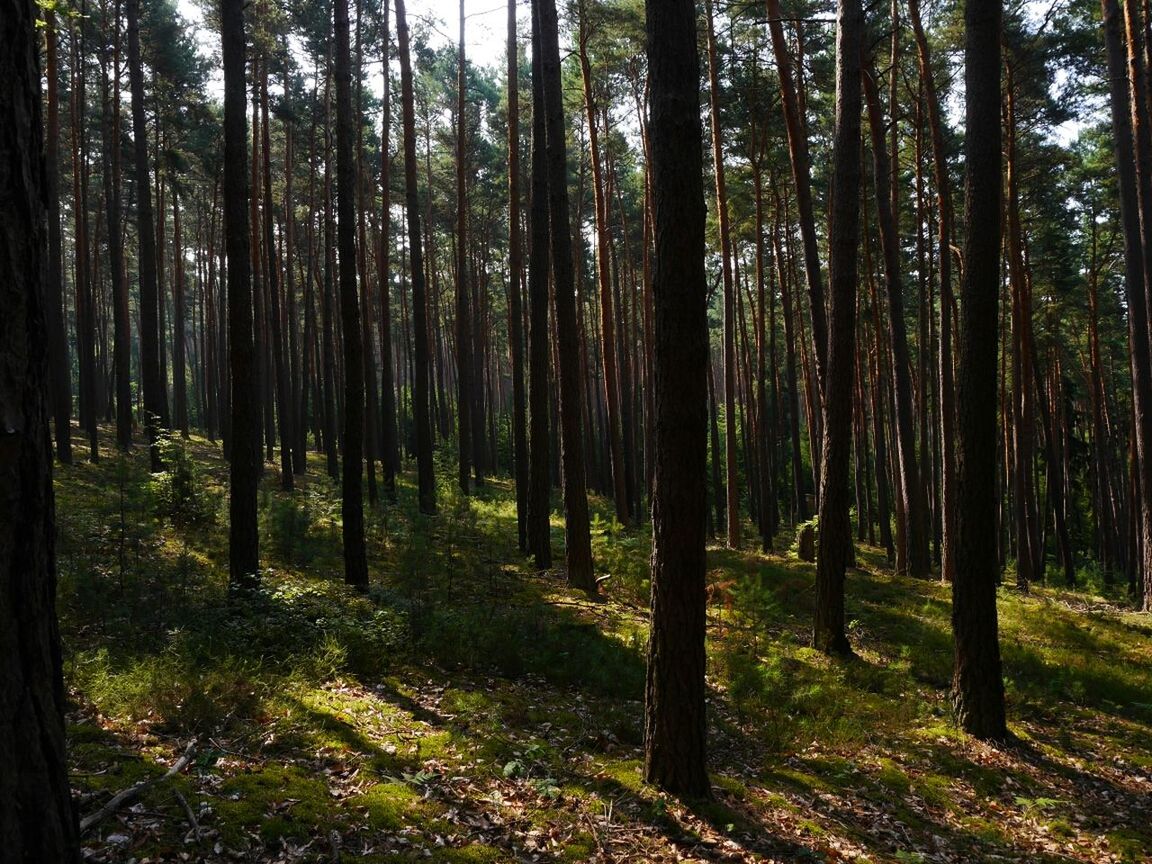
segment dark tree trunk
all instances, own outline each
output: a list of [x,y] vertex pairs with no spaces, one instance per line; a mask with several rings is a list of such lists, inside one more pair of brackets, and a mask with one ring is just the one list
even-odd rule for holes
[[45,288],[47,329],[49,344],[51,410],[53,415],[57,458],[64,464],[72,463],[71,432],[71,381],[68,343],[65,324],[63,300],[63,274],[59,174],[59,109],[57,48],[58,38],[54,7],[45,8],[47,103],[46,132],[46,191],[48,203],[48,256]]
[[174,181],[171,185],[173,221],[173,389],[174,426],[187,438],[189,431],[187,400],[187,360],[185,332],[186,328],[186,302],[183,239],[178,189]]
[[121,227],[120,88],[119,84],[120,30],[119,0],[115,3],[111,26],[114,30],[112,58],[113,75],[111,88],[105,77],[104,120],[104,190],[108,227],[108,243],[114,326],[113,359],[115,386],[117,444],[121,450],[127,451],[132,445],[131,348],[131,332],[128,287],[125,275]]
[[920,75],[924,88],[933,154],[933,173],[938,201],[938,240],[940,297],[939,360],[939,434],[942,451],[940,480],[941,514],[941,580],[952,582],[955,575],[954,549],[955,523],[955,407],[954,360],[952,346],[952,329],[954,305],[952,270],[953,202],[938,99],[931,64],[931,57],[926,36],[922,27],[918,0],[909,0],[909,15],[917,44]]
[[855,322],[859,243],[861,68],[863,17],[860,0],[837,0],[837,29],[836,122],[834,131],[832,194],[830,205],[829,327],[823,398],[823,428],[816,579],[816,609],[812,646],[829,654],[851,654],[845,628],[845,572],[853,553],[850,518],[849,466],[852,438],[852,388],[855,347]]
[[365,391],[361,320],[357,284],[355,233],[355,165],[353,149],[354,138],[351,83],[350,32],[347,0],[335,0],[335,63],[337,122],[337,190],[340,300],[343,333],[344,401],[342,488],[343,551],[346,583],[366,592],[369,581],[364,534],[363,472]]
[[958,720],[965,731],[983,739],[1002,739],[1007,735],[997,620],[996,593],[999,569],[995,545],[989,541],[996,535],[996,415],[997,315],[1000,262],[1001,200],[1000,52],[1001,0],[968,0],[965,11],[966,177],[965,223],[968,227],[961,284],[962,311],[959,334],[960,359],[957,380],[957,535],[952,617],[955,645],[952,697]]
[[221,39],[225,82],[224,149],[224,226],[227,260],[229,368],[231,373],[230,520],[230,589],[235,593],[251,590],[258,583],[259,563],[257,496],[261,457],[259,413],[260,406],[256,375],[248,215],[249,178],[248,171],[243,0],[221,0]]
[[414,363],[413,412],[418,470],[418,486],[419,508],[422,513],[431,514],[436,513],[436,495],[432,448],[432,432],[429,411],[429,361],[427,307],[423,256],[421,242],[416,152],[414,98],[408,27],[403,0],[395,0],[397,30],[401,69],[406,199],[411,277],[414,339]]
[[394,366],[393,366],[390,251],[391,243],[391,155],[390,151],[391,115],[389,62],[390,58],[390,45],[388,21],[389,4],[385,2],[382,7],[382,113],[383,119],[381,133],[381,214],[378,265],[380,289],[380,320],[379,325],[381,360],[381,464],[385,498],[392,502],[396,501],[396,476],[400,468],[398,446]]
[[705,613],[705,571],[707,396],[704,372],[708,365],[707,290],[704,268],[704,208],[702,132],[699,108],[699,70],[695,8],[693,0],[668,0],[647,5],[647,44],[649,63],[651,164],[655,224],[654,319],[654,370],[656,445],[653,496],[652,606],[645,705],[645,780],[673,794],[708,798],[711,790],[706,764]]
[[474,419],[472,409],[473,373],[479,374],[479,369],[473,369],[473,353],[469,282],[468,283],[467,200],[465,159],[466,145],[466,81],[463,0],[460,0],[456,119],[456,260],[455,265],[456,325],[457,406],[459,463],[458,480],[462,494],[468,495],[471,490],[472,444]]
[[900,488],[903,504],[902,524],[897,525],[896,571],[917,577],[928,577],[931,565],[926,510],[915,451],[915,431],[912,400],[911,367],[904,316],[903,291],[900,269],[900,244],[897,232],[897,220],[892,205],[894,186],[884,135],[884,125],[875,77],[875,67],[872,63],[863,76],[871,138],[878,219],[884,258],[888,308],[888,334],[892,352],[892,370],[898,463],[901,476]]
[[[281,488],[291,492],[294,487],[294,474],[292,458],[293,438],[293,411],[290,394],[291,387],[289,365],[285,343],[286,322],[283,316],[282,289],[282,269],[278,260],[274,230],[274,205],[272,193],[271,154],[267,64],[265,60],[260,81],[262,188],[264,201],[263,228],[267,275],[267,289],[275,384],[275,395],[280,446]],[[293,166],[289,162],[284,167],[286,176],[291,173]],[[290,209],[291,203],[286,201],[285,211]]]
[[509,228],[509,334],[512,369],[513,403],[513,453],[517,511],[518,541],[520,550],[527,553],[532,549],[528,531],[530,464],[529,460],[524,361],[524,323],[522,298],[523,268],[520,186],[519,93],[519,71],[517,37],[516,1],[509,0],[507,31],[508,174]]
[[[1144,293],[1143,315],[1137,306],[1131,306],[1129,314],[1130,325],[1146,330],[1152,295],[1152,134],[1149,117],[1145,26],[1140,9],[1135,2],[1123,4],[1127,41],[1127,67],[1130,117],[1128,124],[1134,151],[1135,171],[1128,176],[1134,177],[1135,199],[1138,214],[1140,262],[1142,270]],[[1144,611],[1152,610],[1152,401],[1140,400],[1135,405],[1138,448],[1139,491],[1138,528],[1141,554],[1134,569],[1139,600]]]
[[532,14],[532,86],[533,90],[530,234],[528,287],[529,316],[528,343],[529,356],[530,488],[528,504],[528,538],[537,569],[552,567],[550,523],[551,503],[550,455],[551,439],[550,419],[551,407],[549,380],[549,237],[547,191],[546,138],[544,114],[543,79],[539,46],[539,19]]
[[816,356],[817,378],[822,388],[828,339],[824,295],[811,190],[811,172],[808,139],[804,114],[792,71],[792,62],[786,46],[779,0],[766,0],[770,31],[780,80],[782,107],[785,119],[791,169],[796,189],[800,228],[802,236],[805,272],[812,311],[813,341]]
[[48,406],[50,344],[45,319],[53,300],[46,284],[49,231],[46,206],[48,189],[42,129],[38,36],[35,23],[40,9],[30,0],[0,1],[0,79],[0,212],[0,320],[4,321],[5,338],[0,341],[0,471],[0,644],[0,840],[0,857],[15,862],[80,862],[79,831],[68,780],[64,727],[65,698],[56,608],[55,518]]
[[129,56],[128,60],[132,108],[139,258],[140,352],[140,361],[146,430],[148,435],[152,471],[159,471],[162,467],[158,438],[159,430],[168,426],[164,385],[160,372],[160,348],[156,237],[149,176],[147,137],[144,101],[144,87],[139,32],[140,0],[128,0],[127,7]]
[[590,592],[596,591],[591,550],[581,418],[582,384],[580,369],[580,341],[574,278],[567,178],[567,154],[556,7],[554,0],[535,0],[534,4],[539,21],[539,42],[543,85],[551,252],[559,358],[561,442],[564,499],[567,579],[570,586]]
[[579,7],[580,27],[578,50],[588,128],[589,148],[595,209],[596,269],[600,313],[603,378],[603,394],[607,424],[608,451],[614,508],[617,520],[624,526],[630,525],[621,429],[619,383],[620,378],[617,359],[616,324],[611,282],[607,192],[601,156],[596,104],[587,44],[590,37],[590,29],[585,6],[582,0]]

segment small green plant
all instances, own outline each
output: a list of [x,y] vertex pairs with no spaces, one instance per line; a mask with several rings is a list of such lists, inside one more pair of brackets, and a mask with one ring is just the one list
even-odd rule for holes
[[215,522],[221,498],[210,489],[207,478],[198,463],[192,458],[186,445],[178,436],[170,432],[162,432],[157,440],[165,470],[153,476],[150,484],[157,513],[161,518],[169,520],[174,527],[180,528],[209,525]]

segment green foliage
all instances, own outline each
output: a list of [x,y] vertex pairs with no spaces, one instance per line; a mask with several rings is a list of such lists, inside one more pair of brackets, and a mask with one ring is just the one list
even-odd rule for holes
[[220,508],[221,496],[212,490],[202,469],[192,457],[187,446],[177,434],[163,431],[159,436],[158,443],[165,470],[152,476],[151,487],[155,502],[156,512],[159,517],[170,521],[173,526],[178,528],[209,525],[215,522]]

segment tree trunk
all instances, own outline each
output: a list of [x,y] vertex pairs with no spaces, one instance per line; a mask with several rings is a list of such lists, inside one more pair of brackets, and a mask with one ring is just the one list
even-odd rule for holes
[[337,114],[337,190],[340,300],[343,332],[344,404],[342,487],[343,550],[346,583],[365,592],[369,583],[364,534],[363,472],[365,395],[362,332],[357,284],[354,140],[351,86],[350,30],[347,0],[335,0],[335,67]]
[[522,299],[523,261],[520,207],[519,75],[516,9],[516,0],[508,0],[507,46],[508,159],[509,291],[509,334],[512,368],[513,402],[513,452],[517,510],[518,545],[521,552],[529,552],[531,548],[528,529],[530,468],[528,444],[524,360],[524,320]]
[[54,7],[44,9],[46,44],[47,115],[46,122],[46,192],[48,203],[48,256],[45,287],[47,332],[51,348],[49,352],[51,409],[53,415],[57,457],[63,464],[72,464],[71,435],[71,381],[68,342],[64,317],[62,248],[59,176],[59,107],[57,49],[58,37]]
[[127,0],[130,88],[131,89],[139,258],[140,360],[146,430],[150,447],[151,468],[155,472],[162,468],[158,437],[160,429],[168,426],[164,385],[160,375],[159,318],[157,272],[156,233],[153,215],[149,174],[143,76],[139,34],[140,0]]
[[704,212],[702,131],[698,106],[699,69],[694,2],[688,0],[648,3],[646,20],[651,105],[650,128],[656,252],[653,281],[656,456],[653,492],[652,610],[645,698],[645,780],[673,794],[709,798],[711,790],[706,764],[706,720],[705,655],[706,383],[702,373],[708,364],[707,289],[704,268]]
[[546,135],[538,15],[532,10],[532,91],[533,95],[530,236],[528,284],[529,318],[528,340],[529,362],[530,481],[528,530],[530,547],[538,570],[552,567],[550,526],[551,504],[550,454],[551,440],[550,419],[552,402],[549,390],[549,242],[547,190]]
[[873,63],[864,73],[863,79],[869,122],[878,218],[885,268],[888,310],[888,334],[892,352],[892,375],[896,424],[897,453],[901,480],[899,486],[903,499],[903,524],[898,525],[896,549],[896,571],[916,577],[928,577],[931,565],[925,501],[917,463],[911,380],[911,367],[904,316],[903,287],[900,271],[900,245],[892,202],[894,188],[884,135],[884,127]]
[[235,593],[256,588],[259,573],[257,495],[260,468],[259,395],[257,388],[249,240],[248,209],[249,189],[246,116],[245,54],[246,48],[243,15],[243,0],[221,0],[221,39],[225,80],[224,151],[224,227],[227,262],[229,366],[231,374],[230,533],[230,590]]
[[996,535],[996,411],[997,311],[999,286],[1001,211],[1000,42],[1001,0],[969,0],[965,9],[966,177],[965,223],[968,227],[961,284],[960,360],[957,381],[957,428],[958,434],[956,571],[953,587],[952,619],[955,643],[952,699],[958,720],[965,731],[982,739],[1003,739],[1007,734],[997,621],[996,588],[999,570],[995,546],[989,540]]
[[416,152],[414,98],[409,43],[409,33],[405,12],[404,0],[395,0],[397,32],[401,67],[401,77],[406,197],[411,273],[414,340],[414,368],[413,409],[418,470],[418,495],[420,512],[433,515],[437,509],[432,447],[432,432],[429,414],[429,364],[427,306],[420,223]]
[[859,243],[861,68],[863,17],[860,0],[838,0],[836,48],[837,63],[832,192],[830,205],[829,326],[823,400],[823,428],[816,579],[816,610],[812,646],[828,654],[851,654],[845,628],[844,593],[845,571],[853,551],[849,510],[849,461],[852,439],[852,388],[855,347],[855,316]]
[[48,171],[44,157],[37,20],[39,9],[31,0],[0,1],[0,74],[5,84],[0,90],[0,237],[0,316],[6,337],[0,342],[0,415],[4,418],[0,438],[0,548],[0,706],[0,848],[5,859],[20,862],[80,862],[79,831],[68,780],[64,727],[65,696],[56,609],[55,517],[48,408],[50,344],[44,315],[52,303],[47,266],[50,232],[46,210]]
[[940,440],[943,450],[941,472],[941,580],[951,583],[955,577],[955,473],[956,459],[954,375],[952,340],[952,320],[955,305],[952,282],[953,203],[939,104],[931,63],[931,54],[921,21],[919,0],[909,0],[909,15],[917,44],[920,75],[924,88],[933,154],[933,165],[938,207],[938,267],[940,290],[939,347],[939,386]]
[[455,263],[457,406],[457,418],[459,465],[458,481],[462,494],[469,495],[471,490],[473,422],[473,373],[473,355],[470,292],[468,279],[467,212],[467,198],[465,156],[466,148],[466,80],[464,28],[465,18],[463,0],[459,2],[459,40],[457,72],[456,135],[455,167],[456,171],[456,259]]
[[601,343],[608,444],[613,496],[617,521],[626,526],[630,524],[621,432],[621,405],[619,393],[619,371],[617,359],[616,319],[611,286],[608,205],[597,124],[597,106],[593,91],[592,75],[587,44],[590,37],[590,27],[584,2],[580,0],[578,50],[589,135],[589,146],[595,209],[596,263],[600,305]]
[[784,114],[791,168],[796,189],[806,277],[812,314],[817,380],[822,389],[828,341],[824,294],[811,190],[811,171],[806,124],[792,71],[792,62],[786,46],[779,0],[766,0],[770,32],[780,80],[782,108]]
[[591,550],[581,421],[582,385],[580,370],[580,340],[574,279],[567,179],[567,153],[556,8],[554,0],[535,0],[535,13],[539,19],[539,41],[544,103],[551,254],[559,357],[561,444],[564,501],[567,577],[570,586],[594,593],[596,589]]
[[128,288],[125,276],[122,225],[120,141],[120,3],[116,0],[111,25],[114,30],[111,64],[113,71],[111,87],[105,76],[104,123],[104,190],[108,227],[108,242],[114,325],[113,358],[115,385],[117,444],[125,452],[132,446],[131,333]]
[[388,21],[389,4],[384,2],[381,9],[382,23],[382,92],[381,164],[380,168],[381,188],[380,239],[378,257],[380,292],[380,319],[379,326],[381,361],[381,462],[385,497],[390,501],[396,501],[396,476],[400,467],[398,443],[395,377],[393,362],[390,253],[391,243],[391,172],[392,162],[390,150],[391,117],[390,98],[390,45]]

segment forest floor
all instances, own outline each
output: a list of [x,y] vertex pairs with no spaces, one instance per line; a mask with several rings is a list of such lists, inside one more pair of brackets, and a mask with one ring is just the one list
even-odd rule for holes
[[[621,531],[599,501],[593,529],[597,568],[610,576],[599,602],[567,589],[559,572],[535,573],[517,552],[514,497],[506,481],[493,481],[465,500],[441,481],[439,517],[419,517],[405,476],[398,504],[368,510],[371,592],[358,597],[342,583],[338,490],[316,458],[292,495],[282,493],[271,465],[260,496],[263,589],[243,604],[227,599],[226,468],[214,444],[196,438],[169,451],[170,474],[149,476],[146,450],[56,469],[62,626],[72,781],[82,816],[96,811],[118,790],[161,776],[192,743],[192,763],[89,831],[83,845],[92,862],[552,862],[839,862],[1152,862],[1152,621],[1100,595],[1038,587],[1026,596],[1005,587],[998,594],[1012,745],[994,749],[956,732],[948,704],[951,652],[948,586],[892,576],[879,550],[861,546],[846,589],[855,660],[832,661],[806,647],[813,604],[813,567],[786,553],[710,548],[709,705],[712,801],[678,801],[641,784],[642,713],[650,540],[646,528]],[[562,523],[554,517],[554,549],[562,562]]]

